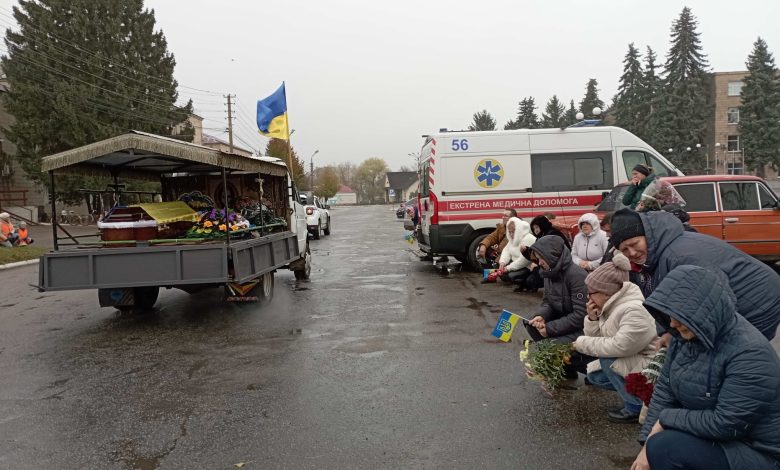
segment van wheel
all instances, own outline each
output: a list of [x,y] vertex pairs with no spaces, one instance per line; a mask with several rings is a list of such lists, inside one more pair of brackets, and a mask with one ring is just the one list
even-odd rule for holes
[[468,247],[466,255],[467,266],[474,271],[478,272],[482,270],[482,266],[477,259],[477,250],[482,240],[487,237],[488,234],[481,234],[474,238]]

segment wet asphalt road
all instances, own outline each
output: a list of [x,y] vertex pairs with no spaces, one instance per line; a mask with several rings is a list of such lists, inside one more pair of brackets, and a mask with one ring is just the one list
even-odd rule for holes
[[628,468],[639,446],[634,441],[639,425],[612,425],[605,418],[606,410],[619,404],[616,395],[586,387],[558,392],[553,400],[523,374],[517,355],[521,341],[499,345],[490,334],[502,307],[530,313],[539,303],[542,294],[516,294],[502,285],[481,286],[477,274],[461,272],[445,275],[411,255],[392,207],[375,206],[334,209],[332,235],[312,242],[313,270],[310,282],[296,282],[290,271],[277,272],[275,299],[263,309],[222,304],[218,290],[191,295],[175,290],[163,291],[154,313],[126,314],[98,307],[95,291],[40,293],[28,286],[38,278],[36,265],[3,272],[0,298],[0,468],[228,469],[243,461],[247,468],[450,468],[597,469]]

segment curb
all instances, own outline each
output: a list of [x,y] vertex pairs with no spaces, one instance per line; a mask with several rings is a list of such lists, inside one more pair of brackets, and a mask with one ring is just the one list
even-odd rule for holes
[[13,268],[25,266],[39,263],[39,259],[31,259],[33,260],[29,260],[16,262],[0,265],[0,270],[12,269]]

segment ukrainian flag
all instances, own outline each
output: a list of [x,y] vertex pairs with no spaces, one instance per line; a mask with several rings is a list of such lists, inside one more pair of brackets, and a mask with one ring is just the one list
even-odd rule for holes
[[266,137],[288,140],[289,138],[285,84],[284,83],[271,95],[257,102],[257,115],[256,119],[259,132]]
[[506,310],[503,310],[495,328],[492,333],[492,335],[505,342],[509,341],[516,325],[521,317]]

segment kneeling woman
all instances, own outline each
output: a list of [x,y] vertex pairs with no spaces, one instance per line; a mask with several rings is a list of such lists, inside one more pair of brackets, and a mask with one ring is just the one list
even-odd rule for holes
[[573,343],[577,351],[599,359],[587,365],[587,378],[594,386],[616,391],[623,400],[623,408],[618,411],[610,411],[607,418],[611,421],[621,423],[637,423],[643,401],[625,391],[625,376],[634,372],[639,372],[648,365],[655,352],[652,343],[657,339],[655,321],[643,306],[644,298],[640,289],[629,281],[630,261],[618,251],[612,261],[604,264],[588,275],[585,281],[588,291],[587,315],[584,324],[584,334]]
[[767,339],[741,316],[736,314],[734,295],[723,275],[697,266],[683,265],[671,271],[644,303],[647,308],[670,317],[673,335],[666,362],[656,384],[640,440],[646,442],[632,468],[637,470],[694,469],[723,470],[749,469],[756,470],[780,468],[780,359]]

